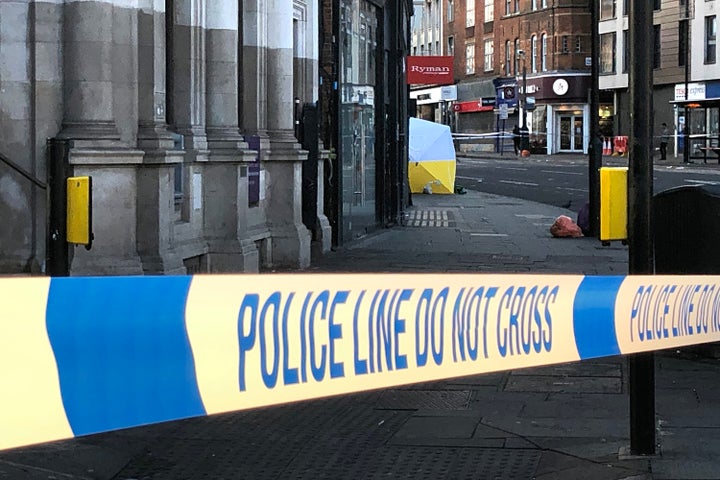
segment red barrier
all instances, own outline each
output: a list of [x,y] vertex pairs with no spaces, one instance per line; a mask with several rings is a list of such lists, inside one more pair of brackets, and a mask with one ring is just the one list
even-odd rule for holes
[[628,136],[615,136],[614,139],[614,146],[612,156],[623,156],[627,153],[627,148]]

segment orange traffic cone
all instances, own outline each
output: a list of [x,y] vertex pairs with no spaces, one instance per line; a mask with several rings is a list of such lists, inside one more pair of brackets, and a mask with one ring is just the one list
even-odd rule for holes
[[611,155],[611,153],[612,153],[610,140],[607,138],[605,138],[604,143],[603,149],[603,153],[602,154],[608,156],[606,155]]

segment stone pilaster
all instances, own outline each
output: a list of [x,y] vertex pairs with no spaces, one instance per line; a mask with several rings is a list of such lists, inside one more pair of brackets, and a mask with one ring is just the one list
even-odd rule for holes
[[175,150],[172,136],[166,127],[165,20],[164,12],[158,9],[155,0],[140,0],[138,15],[138,131],[137,138],[138,146],[145,154],[137,173],[137,247],[145,274],[184,274],[186,270],[180,257],[174,247],[174,225],[175,221],[174,202],[174,167],[183,161],[183,152]]
[[137,251],[137,242],[136,225],[138,213],[137,194],[137,176],[138,166],[142,159],[142,152],[132,150],[108,149],[72,148],[68,159],[74,175],[79,176],[92,176],[92,221],[94,236],[91,251],[79,246],[74,248],[70,269],[70,275],[134,275],[143,273],[142,263]]
[[[117,114],[115,107],[116,81],[118,89],[123,89],[131,102],[136,102],[133,75],[123,71],[123,79],[116,79],[114,66],[121,64],[133,69],[137,62],[135,18],[126,11],[116,12],[113,3],[70,1],[64,4],[63,27],[63,88],[64,104],[62,129],[58,137],[72,139],[74,145],[69,154],[70,171],[72,175],[92,177],[92,215],[94,238],[91,251],[79,246],[73,249],[70,270],[71,275],[119,275],[142,274],[143,270],[137,248],[137,169],[143,158],[143,153],[122,141],[117,126]],[[123,112],[132,115],[133,109]]]
[[206,125],[209,153],[209,160],[204,170],[204,179],[206,186],[204,190],[204,231],[208,246],[209,264],[212,272],[259,272],[259,254],[254,242],[244,236],[247,232],[248,187],[246,163],[253,162],[256,152],[249,149],[239,130],[238,119],[238,2],[208,2],[206,12],[206,72]]
[[73,1],[65,3],[63,30],[64,115],[60,137],[73,139],[77,148],[92,147],[121,147],[120,139],[115,123],[113,107],[113,4],[104,2],[84,2]]
[[268,19],[268,2],[264,0],[245,0],[241,2],[242,14],[242,49],[240,61],[242,65],[241,73],[242,99],[240,117],[243,130],[248,134],[262,139],[266,138],[268,100],[267,93],[267,67],[266,63]]
[[267,127],[270,143],[270,149],[267,155],[263,157],[266,174],[268,224],[272,237],[273,265],[281,267],[306,268],[310,263],[310,250],[311,240],[310,233],[302,222],[302,161],[307,160],[307,152],[301,149],[294,136],[293,111],[294,106],[293,83],[293,39],[287,32],[292,31],[293,11],[293,0],[269,0],[268,5],[268,16],[273,19],[268,26],[267,67],[267,101],[272,107],[267,109]]
[[319,255],[329,252],[332,247],[332,228],[328,219],[324,212],[325,182],[324,168],[327,161],[329,164],[331,152],[328,150],[320,149],[319,154],[319,158],[317,172],[317,213],[316,241],[314,247],[314,252]]
[[182,259],[174,248],[175,227],[174,196],[174,165],[182,161],[182,152],[146,152],[143,163],[137,171],[137,247],[142,263],[143,273],[148,274],[186,274]]
[[175,0],[175,12],[166,12],[167,18],[174,18],[172,45],[172,72],[168,72],[173,78],[172,105],[172,128],[184,137],[183,145],[190,160],[203,161],[207,159],[208,151],[205,117],[206,105],[206,64],[205,31],[203,27],[205,19],[205,0]]

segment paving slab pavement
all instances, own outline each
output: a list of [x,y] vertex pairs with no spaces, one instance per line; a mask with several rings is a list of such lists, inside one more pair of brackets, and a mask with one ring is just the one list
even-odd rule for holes
[[[81,479],[104,480],[283,479],[389,479],[572,480],[707,480],[720,478],[720,364],[716,359],[701,357],[691,351],[669,351],[656,354],[657,455],[642,457],[625,456],[629,442],[629,405],[626,358],[618,357],[443,380],[273,407],[153,425],[8,451],[0,453],[0,480]],[[557,215],[574,213],[550,206],[470,191],[465,195],[416,195],[403,225],[374,232],[315,261],[307,272],[366,272],[572,274],[627,274],[627,248],[617,241],[606,248],[593,238],[554,239],[548,229]]]

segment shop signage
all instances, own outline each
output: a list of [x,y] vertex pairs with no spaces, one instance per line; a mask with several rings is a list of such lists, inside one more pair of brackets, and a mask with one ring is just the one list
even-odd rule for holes
[[499,113],[500,119],[504,120],[508,119],[508,105],[504,103],[499,105]]
[[460,113],[478,112],[489,111],[493,111],[494,108],[492,104],[487,104],[484,100],[478,101],[472,101],[458,102],[453,105],[453,110]]
[[449,85],[454,83],[453,64],[454,56],[408,56],[407,84],[428,84]]
[[[687,100],[702,100],[706,98],[706,88],[705,83],[688,83]],[[682,101],[686,99],[685,92],[685,84],[676,84],[674,90],[674,101]]]
[[441,87],[441,99],[444,101],[453,101],[457,100],[457,85],[450,85]]

